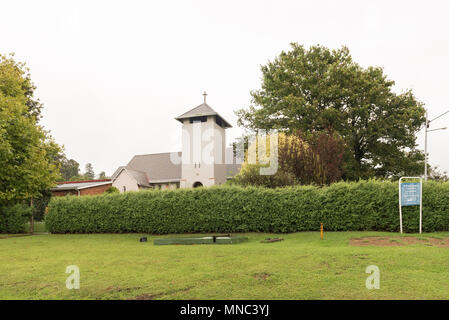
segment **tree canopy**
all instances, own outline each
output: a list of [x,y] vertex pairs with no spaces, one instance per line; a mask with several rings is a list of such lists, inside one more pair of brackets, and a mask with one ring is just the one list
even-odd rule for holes
[[64,154],[62,161],[61,162],[60,174],[61,172],[61,181],[69,181],[72,177],[77,176],[80,174],[79,164],[76,160],[72,159],[68,159]]
[[[264,140],[248,143],[248,147],[245,153],[245,159],[240,171],[232,180],[230,184],[237,184],[245,186],[253,185],[254,186],[277,187],[288,186],[300,184],[305,185],[311,184],[318,185],[330,184],[341,179],[342,172],[341,168],[342,162],[343,148],[341,140],[329,133],[323,133],[305,140],[300,132],[296,132],[292,134],[281,133],[278,135],[271,135],[266,141],[265,151],[259,149],[260,143],[264,144]],[[277,154],[272,156],[277,157],[277,168],[274,174],[264,175],[259,172],[261,168],[270,166],[271,153],[270,140],[277,139],[277,146],[276,150]],[[250,161],[250,153],[253,154]]]
[[95,173],[93,167],[91,163],[87,163],[85,166],[85,174],[86,179],[91,180],[95,179]]
[[38,123],[40,116],[41,104],[33,98],[34,86],[31,82],[28,71],[23,63],[16,63],[11,56],[7,57],[0,54],[0,182],[0,204],[7,204],[40,195],[41,191],[47,189],[53,185],[59,175],[58,159],[60,158],[61,148],[55,142],[48,131],[44,130]]
[[307,49],[300,45],[293,43],[290,51],[281,53],[276,59],[261,67],[262,75],[262,84],[260,89],[251,92],[252,102],[249,108],[237,110],[238,124],[253,131],[275,129],[287,132],[298,130],[308,135],[331,130],[343,138],[345,144],[344,165],[344,179],[355,179],[377,177],[389,178],[401,175],[421,174],[424,156],[422,152],[416,149],[416,134],[424,123],[425,110],[422,103],[417,100],[410,89],[399,94],[393,91],[395,82],[387,78],[382,68],[374,67],[363,68],[352,59],[349,50],[345,47],[335,50],[331,50],[322,46],[313,46]]

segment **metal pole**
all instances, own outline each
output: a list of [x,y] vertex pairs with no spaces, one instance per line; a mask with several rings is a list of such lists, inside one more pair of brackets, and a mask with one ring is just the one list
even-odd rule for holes
[[420,214],[419,231],[420,235],[422,232],[422,218],[423,196],[422,198],[423,192],[423,186],[422,179],[420,179]]
[[401,235],[403,233],[402,222],[402,207],[401,198],[402,200],[401,195],[401,184],[402,178],[400,178],[399,181],[399,204],[400,220],[400,231]]
[[424,179],[427,183],[428,175],[427,164],[428,160],[427,149],[427,137],[429,125],[428,117],[428,113],[426,109],[426,115],[425,132],[425,166],[424,175]]

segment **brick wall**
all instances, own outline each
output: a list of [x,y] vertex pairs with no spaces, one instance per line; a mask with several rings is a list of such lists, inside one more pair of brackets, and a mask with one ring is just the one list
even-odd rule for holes
[[109,184],[103,185],[89,188],[83,189],[80,190],[80,194],[81,196],[86,195],[94,195],[103,194],[108,188],[112,186],[112,182]]
[[[106,191],[105,190],[112,186],[112,182],[109,184],[83,189],[80,190],[80,194],[81,196],[86,195],[95,195],[102,194]],[[65,196],[69,194],[72,195],[78,195],[78,192],[74,190],[62,190],[60,191],[52,191],[52,196]]]
[[69,194],[72,195],[78,195],[78,192],[74,190],[62,190],[60,191],[52,191],[52,196],[65,196]]

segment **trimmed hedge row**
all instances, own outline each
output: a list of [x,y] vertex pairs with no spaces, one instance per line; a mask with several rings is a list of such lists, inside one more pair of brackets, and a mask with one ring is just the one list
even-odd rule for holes
[[25,232],[25,226],[27,221],[31,214],[32,208],[24,204],[16,204],[11,206],[5,207],[0,207],[0,233],[8,233],[12,234]]
[[[231,186],[163,191],[155,190],[96,196],[88,196],[80,197],[72,196],[52,198],[45,221],[49,231],[53,233],[127,233],[132,232],[158,234],[208,232],[266,232],[281,233],[318,230],[322,221],[326,231],[355,231],[362,230],[399,231],[398,196],[398,183],[369,180],[353,183],[340,182],[324,188],[306,186],[271,189],[251,187],[245,188]],[[423,230],[427,232],[449,230],[449,183],[427,182],[423,189]],[[405,207],[403,213],[403,229],[408,232],[417,232],[419,223],[419,207]]]

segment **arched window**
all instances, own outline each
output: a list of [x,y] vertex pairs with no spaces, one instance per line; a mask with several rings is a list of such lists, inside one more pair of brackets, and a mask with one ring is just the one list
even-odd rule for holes
[[193,188],[201,187],[204,185],[202,183],[197,181],[197,183],[196,181],[193,185]]

